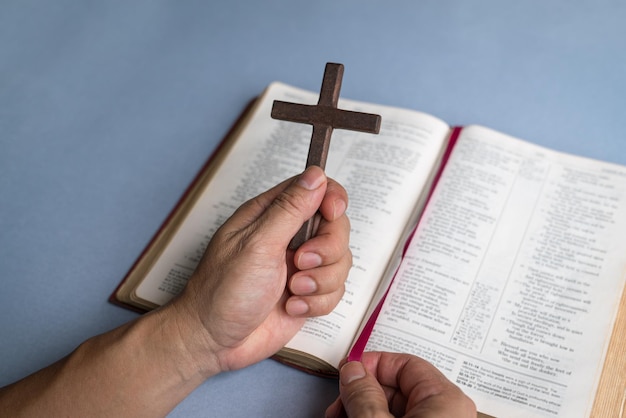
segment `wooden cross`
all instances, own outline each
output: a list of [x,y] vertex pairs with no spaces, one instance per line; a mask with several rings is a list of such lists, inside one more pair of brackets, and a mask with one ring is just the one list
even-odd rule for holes
[[[325,167],[333,129],[344,129],[377,134],[380,129],[381,119],[379,115],[343,110],[337,108],[344,68],[343,64],[327,63],[325,69],[323,80],[317,105],[308,105],[278,101],[274,101],[271,113],[271,118],[294,122],[309,124],[313,126],[311,141],[306,166],[316,165],[325,170]],[[303,243],[316,233],[320,218],[319,212],[315,217],[308,220],[294,237],[290,244],[290,249],[296,249]]]

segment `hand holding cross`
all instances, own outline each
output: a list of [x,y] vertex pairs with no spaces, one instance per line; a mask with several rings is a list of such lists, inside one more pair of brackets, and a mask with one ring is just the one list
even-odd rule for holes
[[[381,117],[377,115],[337,109],[344,67],[342,64],[327,63],[324,75],[319,98],[317,105],[308,105],[278,101],[274,101],[271,114],[271,118],[313,125],[313,129],[306,167],[316,165],[325,170],[326,161],[332,133],[334,128],[351,130],[376,134],[380,131]],[[320,215],[318,214],[313,218],[309,219],[294,237],[290,244],[290,249],[296,249],[316,233]]]

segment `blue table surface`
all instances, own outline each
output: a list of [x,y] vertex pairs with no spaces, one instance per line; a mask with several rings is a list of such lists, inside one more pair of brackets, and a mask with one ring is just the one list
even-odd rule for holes
[[[604,0],[566,1],[379,1],[175,1],[9,0],[0,3],[0,294],[0,385],[12,382],[66,355],[84,339],[135,318],[136,314],[109,304],[106,300],[245,104],[270,82],[276,80],[318,91],[326,61],[345,63],[342,97],[423,110],[454,124],[479,123],[556,149],[626,165],[626,2]],[[310,376],[268,360],[247,369],[210,379],[174,410],[171,416],[278,416],[319,417],[338,393],[335,381]]]

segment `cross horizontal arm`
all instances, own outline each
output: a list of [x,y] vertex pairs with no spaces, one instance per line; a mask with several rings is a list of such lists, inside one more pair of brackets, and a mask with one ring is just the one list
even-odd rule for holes
[[380,131],[381,119],[380,115],[369,114],[365,113],[345,110],[327,106],[298,104],[276,100],[273,105],[271,117],[275,119],[301,123],[317,126],[326,126],[337,129],[351,130],[370,133],[377,133]]

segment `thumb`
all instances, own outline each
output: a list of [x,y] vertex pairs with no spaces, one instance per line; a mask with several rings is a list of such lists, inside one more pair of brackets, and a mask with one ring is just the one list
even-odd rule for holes
[[326,192],[327,179],[322,169],[316,166],[311,166],[286,187],[277,195],[271,196],[271,193],[265,196],[259,196],[257,203],[266,208],[258,219],[257,232],[266,240],[277,241],[286,246],[307,219],[311,218],[319,208]]
[[388,402],[381,386],[375,377],[371,374],[367,372],[362,363],[354,361],[346,363],[340,370],[340,397],[348,417],[377,417],[392,416],[389,412]]

